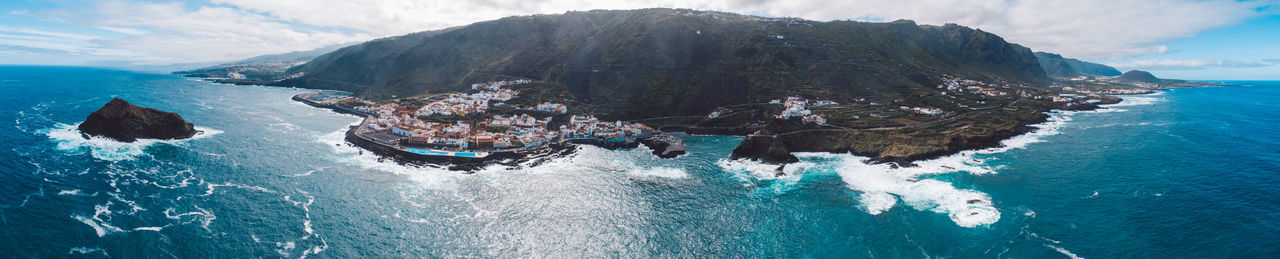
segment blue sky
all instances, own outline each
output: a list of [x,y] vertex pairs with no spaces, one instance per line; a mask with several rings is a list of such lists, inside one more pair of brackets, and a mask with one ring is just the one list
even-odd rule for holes
[[[1169,52],[1161,54],[1146,55],[1120,60],[1107,60],[1102,63],[1125,66],[1121,68],[1144,69],[1163,77],[1206,80],[1221,79],[1264,80],[1280,80],[1280,23],[1280,16],[1270,15],[1249,19],[1241,24],[1219,29],[1209,30],[1190,38],[1178,40],[1168,43]],[[1187,61],[1222,61],[1217,63],[1211,62],[1184,62]],[[1132,65],[1144,65],[1146,66],[1129,67]]]
[[176,64],[210,64],[269,54],[312,49],[453,26],[515,15],[558,13],[573,10],[667,7],[725,11],[777,17],[797,17],[815,20],[884,20],[911,19],[923,24],[957,23],[995,33],[1010,41],[1035,49],[1115,66],[1122,70],[1143,69],[1165,78],[1206,79],[1280,79],[1280,14],[1277,1],[1195,0],[1088,0],[1060,1],[1016,0],[865,0],[843,1],[796,0],[645,0],[623,1],[585,0],[481,0],[459,1],[401,0],[210,0],[206,1],[122,0],[0,0],[0,64],[71,65],[132,67],[155,67]]

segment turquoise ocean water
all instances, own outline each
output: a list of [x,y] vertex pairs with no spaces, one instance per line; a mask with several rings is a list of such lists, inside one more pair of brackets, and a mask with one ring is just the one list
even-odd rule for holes
[[[788,167],[796,176],[775,178],[764,165],[724,160],[740,137],[683,135],[691,154],[670,160],[657,159],[643,149],[615,151],[583,146],[575,155],[528,168],[492,167],[474,174],[397,165],[342,143],[342,130],[360,119],[310,107],[288,99],[301,89],[213,84],[166,75],[83,68],[45,67],[0,67],[0,230],[0,253],[15,257],[367,257],[371,256],[596,257],[750,256],[755,257],[998,257],[1029,258],[1272,257],[1280,255],[1280,82],[1235,82],[1238,86],[1172,90],[1153,95],[1127,96],[1125,102],[1101,111],[1058,113],[1037,131],[1005,142],[1009,147],[967,152],[901,169],[861,163],[863,158],[839,154],[801,154],[802,162]],[[206,132],[193,140],[126,143],[80,138],[74,126],[113,97],[180,114]]]

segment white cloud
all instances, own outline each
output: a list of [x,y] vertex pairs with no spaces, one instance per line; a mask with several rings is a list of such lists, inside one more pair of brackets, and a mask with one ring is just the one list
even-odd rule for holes
[[494,0],[459,1],[385,0],[359,1],[331,0],[279,0],[271,1],[249,0],[214,0],[214,2],[263,13],[289,21],[308,25],[355,28],[379,36],[389,36],[462,25],[509,16],[535,14],[560,13],[573,10],[614,9],[632,9],[654,7],[699,7],[698,1],[649,0],[629,1],[550,0],[546,1]]
[[91,42],[90,48],[113,49],[140,55],[124,59],[151,63],[223,61],[259,55],[311,49],[329,45],[450,27],[515,15],[562,13],[569,10],[626,9],[653,7],[690,8],[772,16],[799,17],[814,20],[872,19],[881,20],[911,19],[923,24],[956,23],[992,32],[1030,48],[1088,60],[1113,60],[1171,51],[1164,44],[1174,40],[1191,37],[1203,31],[1234,25],[1269,10],[1261,7],[1275,2],[1216,0],[1097,0],[1059,1],[1022,0],[869,0],[847,1],[805,0],[643,0],[632,1],[566,0],[527,1],[523,0],[481,0],[459,1],[423,0],[271,0],[213,0],[200,6],[177,3],[154,3],[111,1],[80,9],[70,8],[35,11],[11,11],[14,15],[42,16],[48,19],[124,34],[120,37],[80,40]]
[[98,29],[106,30],[124,34],[131,35],[140,35],[148,33],[144,30],[134,28],[122,27],[99,26]]
[[86,40],[94,39],[94,37],[87,36],[78,34],[57,32],[24,28],[14,28],[0,25],[0,32],[10,33],[23,34],[54,39]]
[[1119,63],[1109,64],[1108,65],[1119,68],[1133,68],[1157,70],[1181,70],[1229,67],[1262,67],[1271,66],[1280,63],[1280,60],[1275,60],[1269,59],[1261,61],[1208,60],[1186,60],[1164,59],[1156,59],[1152,60],[1137,60]]

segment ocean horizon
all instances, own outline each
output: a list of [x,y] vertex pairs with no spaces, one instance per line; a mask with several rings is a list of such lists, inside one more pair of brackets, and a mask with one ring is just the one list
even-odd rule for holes
[[[571,155],[528,166],[493,165],[470,174],[433,167],[402,165],[345,143],[343,133],[362,118],[308,106],[289,99],[307,89],[212,83],[175,75],[76,67],[0,66],[0,151],[0,226],[0,250],[13,257],[64,257],[75,255],[118,257],[373,257],[969,257],[1102,258],[1125,257],[1270,257],[1280,250],[1280,151],[1280,112],[1280,81],[1222,81],[1232,86],[1168,89],[1151,94],[1121,96],[1125,101],[1092,111],[1055,111],[1031,132],[1002,141],[1002,147],[966,151],[904,167],[866,163],[868,157],[828,153],[797,153],[801,161],[785,166],[787,176],[775,177],[772,165],[726,159],[743,137],[675,134],[688,145],[688,154],[672,159],[655,158],[646,147],[617,151],[582,145]],[[82,138],[75,126],[113,97],[179,114],[203,132],[193,139],[123,143],[99,137]]]

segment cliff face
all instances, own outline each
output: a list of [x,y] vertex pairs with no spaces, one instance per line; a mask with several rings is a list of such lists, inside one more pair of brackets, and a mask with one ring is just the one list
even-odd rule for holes
[[463,90],[471,83],[512,77],[529,78],[567,89],[576,104],[605,119],[626,119],[674,115],[703,115],[716,107],[763,101],[789,95],[826,96],[837,102],[861,98],[889,100],[916,95],[920,89],[936,86],[937,75],[947,74],[1037,82],[1048,80],[1031,51],[989,33],[957,25],[922,26],[910,21],[875,23],[764,18],[727,13],[669,9],[645,9],[641,10],[572,12],[564,14],[511,17],[440,31],[419,33],[367,42],[334,51],[288,71],[290,75],[301,71],[305,75],[276,85],[353,91],[364,97],[381,98]]
[[124,142],[133,142],[140,138],[161,139],[183,139],[193,137],[197,132],[192,124],[185,121],[182,117],[175,113],[160,111],[155,109],[139,107],[116,97],[98,110],[90,114],[78,128],[86,138],[90,136],[104,136]]

